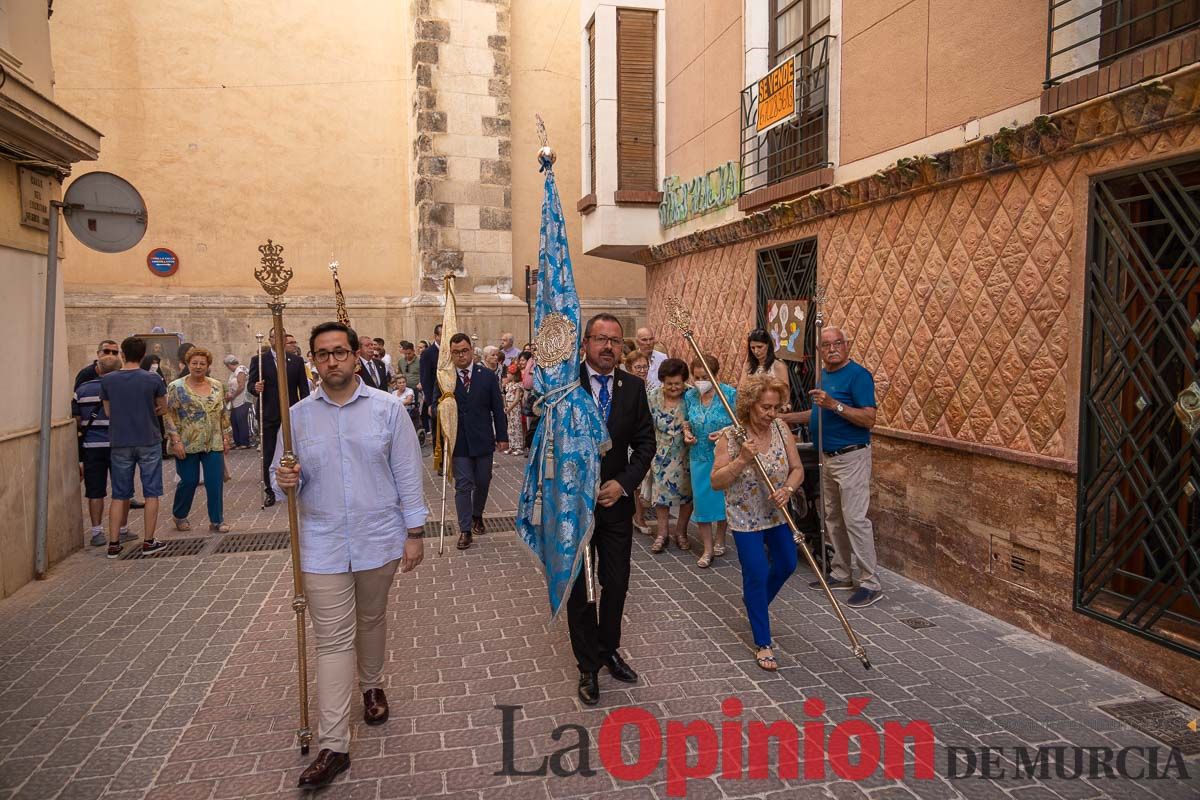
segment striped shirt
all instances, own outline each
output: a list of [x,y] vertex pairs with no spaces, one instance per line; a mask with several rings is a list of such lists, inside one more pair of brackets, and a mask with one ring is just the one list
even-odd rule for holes
[[82,448],[110,448],[109,421],[105,415],[100,395],[100,381],[99,377],[82,382],[75,390],[72,401],[72,415],[80,420],[80,428],[83,432]]

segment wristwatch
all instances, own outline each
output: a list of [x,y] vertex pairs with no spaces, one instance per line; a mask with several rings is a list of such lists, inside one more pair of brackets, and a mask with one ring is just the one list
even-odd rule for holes
[[835,406],[835,411],[840,414],[844,412],[845,408],[843,404],[839,403]]

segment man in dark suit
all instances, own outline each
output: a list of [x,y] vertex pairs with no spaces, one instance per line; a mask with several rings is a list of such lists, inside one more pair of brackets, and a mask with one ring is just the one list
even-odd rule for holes
[[[265,491],[263,507],[273,506],[277,500],[271,487],[269,471],[274,457],[281,420],[278,400],[277,355],[273,348],[265,348],[260,356],[253,356],[250,361],[247,391],[254,396],[262,395],[262,472]],[[310,393],[303,358],[290,352],[286,356],[287,382],[290,408]],[[286,347],[289,351],[296,347],[296,340],[291,334],[285,334]]]
[[620,656],[621,620],[628,587],[633,533],[634,496],[654,457],[657,445],[643,380],[617,368],[623,348],[623,327],[613,315],[600,313],[587,322],[583,345],[585,360],[580,372],[581,385],[590,392],[606,422],[612,446],[602,458],[592,541],[596,552],[596,570],[601,589],[599,623],[594,608],[587,602],[585,581],[582,575],[575,581],[567,606],[570,640],[580,672],[578,692],[582,703],[595,706],[599,699],[598,672],[603,665],[620,682],[635,683],[639,676]]
[[367,386],[388,392],[389,376],[386,367],[382,361],[376,357],[374,341],[371,337],[360,337],[360,349],[358,355],[359,364],[358,373],[360,378]]
[[434,461],[435,469],[441,474],[441,459],[440,444],[437,438],[437,430],[436,403],[440,392],[437,382],[437,366],[439,357],[442,327],[441,323],[434,327],[434,338],[420,355],[419,364],[420,383],[423,396],[423,403],[432,420],[431,427],[435,450],[434,455]]
[[452,463],[455,486],[455,504],[460,530],[457,549],[465,550],[472,544],[473,536],[484,533],[483,517],[492,475],[494,451],[508,446],[507,421],[499,386],[495,373],[479,364],[473,363],[473,348],[470,336],[457,332],[449,339],[450,356],[457,374],[455,392],[458,420]]

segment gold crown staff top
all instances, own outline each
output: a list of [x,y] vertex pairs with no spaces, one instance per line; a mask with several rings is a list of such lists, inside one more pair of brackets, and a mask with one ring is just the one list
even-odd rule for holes
[[[822,570],[816,562],[788,508],[784,506],[779,509],[793,534],[793,539],[802,551],[809,565],[817,575],[823,589],[849,640],[853,653],[867,670],[871,669],[871,663],[837,600],[829,588]],[[697,360],[703,367],[712,386],[717,386],[718,382],[708,365],[707,361],[695,341],[690,313],[676,297],[667,300],[667,323],[679,330],[692,348]],[[715,392],[733,423],[731,432],[739,446],[746,442],[746,431],[737,418],[733,408],[720,390]],[[755,454],[754,464],[769,493],[774,493],[776,488],[759,456]]]
[[[262,263],[255,271],[255,277],[269,297],[268,307],[272,314],[274,346],[277,356],[276,367],[283,450],[279,466],[293,468],[297,461],[292,449],[292,441],[287,370],[287,353],[282,315],[285,304],[283,298],[293,273],[284,263],[282,255],[283,247],[269,240],[259,248]],[[294,592],[292,607],[296,614],[298,676],[299,685],[300,723],[298,733],[301,754],[307,754],[312,737],[308,717],[305,615],[306,605],[301,567],[298,516],[295,487],[286,489]]]
[[336,311],[336,317],[338,322],[350,328],[350,322],[339,278],[338,271],[340,264],[337,260],[331,260],[328,267],[332,274],[334,288]]

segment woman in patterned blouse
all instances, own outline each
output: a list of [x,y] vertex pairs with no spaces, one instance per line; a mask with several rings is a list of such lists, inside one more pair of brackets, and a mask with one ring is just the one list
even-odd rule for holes
[[187,354],[187,374],[168,385],[165,424],[170,448],[176,459],[176,468],[180,479],[173,502],[173,519],[176,529],[182,531],[191,530],[188,518],[202,468],[204,473],[210,529],[215,532],[228,532],[232,527],[223,521],[224,454],[231,446],[231,422],[225,404],[225,388],[222,382],[207,376],[213,360],[211,351],[194,346]]
[[648,401],[656,434],[657,448],[650,471],[652,478],[650,504],[654,507],[657,520],[657,534],[651,549],[653,553],[662,553],[669,537],[670,512],[672,507],[678,508],[678,520],[674,540],[679,549],[685,551],[690,549],[687,530],[692,511],[692,496],[688,457],[684,441],[684,409],[682,399],[689,373],[686,363],[679,359],[668,358],[659,367],[658,378],[662,385],[650,391]]
[[[803,470],[792,433],[776,417],[789,392],[787,385],[770,374],[747,377],[738,388],[735,412],[747,435],[746,442],[739,446],[728,428],[717,445],[711,476],[711,488],[725,492],[726,516],[735,541],[742,570],[744,601],[757,650],[756,662],[764,670],[775,671],[778,664],[773,654],[768,609],[770,603],[797,566],[797,548],[780,509],[789,503],[793,494],[803,483]],[[753,463],[757,454],[777,490],[771,493]]]

